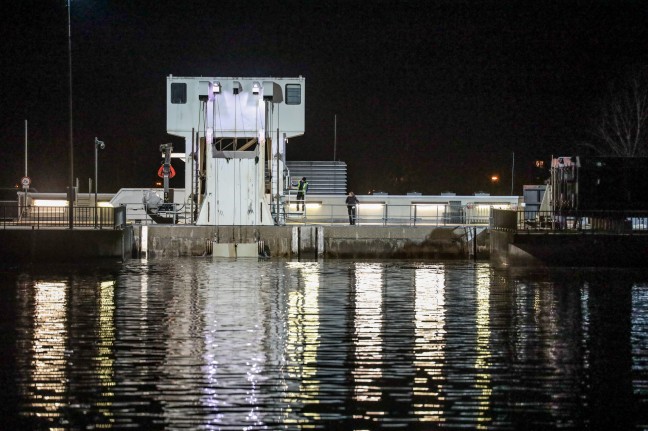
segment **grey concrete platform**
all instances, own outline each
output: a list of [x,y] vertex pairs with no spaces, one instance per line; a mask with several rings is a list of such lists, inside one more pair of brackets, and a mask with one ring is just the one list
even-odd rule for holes
[[488,258],[488,231],[482,232],[477,238],[477,244],[473,243],[470,226],[418,227],[346,226],[293,225],[285,226],[216,226],[158,225],[129,225],[122,229],[62,228],[43,228],[39,229],[15,228],[0,230],[0,258],[4,261],[40,262],[45,261],[75,261],[81,259],[112,259],[175,257],[212,255],[216,244],[231,244],[234,248],[218,246],[218,250],[236,250],[236,244],[257,244],[260,255],[272,258],[351,258],[370,259],[374,258],[441,259],[468,259],[477,249],[479,258]]

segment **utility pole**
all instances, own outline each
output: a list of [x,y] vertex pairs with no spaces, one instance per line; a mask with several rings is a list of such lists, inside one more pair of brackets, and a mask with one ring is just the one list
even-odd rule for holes
[[515,158],[515,154],[513,151],[512,156],[512,160],[511,179],[511,192],[510,196],[513,196],[514,186],[514,176]]
[[334,148],[333,161],[336,161],[336,154],[337,136],[337,116],[335,113],[334,118]]

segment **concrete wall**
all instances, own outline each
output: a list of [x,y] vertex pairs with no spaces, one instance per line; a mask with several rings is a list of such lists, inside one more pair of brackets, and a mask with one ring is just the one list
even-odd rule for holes
[[71,262],[86,259],[114,258],[122,260],[130,258],[133,239],[133,230],[130,226],[122,230],[68,229],[10,229],[0,230],[0,242],[3,246],[0,250],[0,257],[3,262]]
[[392,227],[346,226],[344,227],[328,227],[324,230],[325,256],[331,258],[448,258],[467,258],[466,233],[463,228],[443,227]]
[[323,226],[170,226],[156,225],[152,226],[136,226],[133,247],[133,257],[161,257],[192,256],[211,255],[213,243],[248,243],[261,241],[269,257],[296,258],[324,257],[329,258],[466,258],[469,252],[466,231],[463,227],[419,227]]
[[149,226],[136,226],[133,245],[133,257],[146,257],[150,258],[161,257],[196,256],[211,255],[213,243],[250,243],[262,240],[273,257],[289,257],[291,253],[291,233],[292,227],[288,226],[194,226],[178,225],[174,226],[156,225]]
[[555,232],[549,233],[520,233],[497,231],[491,231],[491,261],[498,267],[517,266],[566,266],[645,267],[648,260],[648,235],[642,234],[627,235],[621,234],[581,233],[576,232],[564,233]]

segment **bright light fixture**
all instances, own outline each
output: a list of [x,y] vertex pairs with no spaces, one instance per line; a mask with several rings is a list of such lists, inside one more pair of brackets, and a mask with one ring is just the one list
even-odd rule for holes
[[373,210],[382,209],[384,205],[383,203],[360,203],[359,206],[363,209]]
[[477,203],[476,208],[481,209],[488,209],[492,208],[497,209],[508,209],[512,206],[509,204],[478,204]]
[[212,86],[212,90],[214,94],[220,94],[221,92],[221,85],[219,81],[215,81]]
[[[322,206],[322,204],[317,202],[313,202],[309,203],[305,203],[306,208],[314,209],[321,208]],[[291,210],[297,208],[297,204],[295,203],[291,203],[290,206]]]
[[258,95],[260,92],[261,88],[259,82],[255,81],[254,83],[253,81],[252,93],[256,95]]
[[68,202],[67,200],[63,200],[41,199],[36,199],[33,201],[33,205],[39,207],[64,207],[68,206]]

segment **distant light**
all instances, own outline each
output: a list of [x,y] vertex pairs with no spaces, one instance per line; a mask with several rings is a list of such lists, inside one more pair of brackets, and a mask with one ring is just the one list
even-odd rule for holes
[[260,92],[261,88],[259,82],[254,81],[256,82],[253,83],[252,92],[253,94],[258,95]]
[[33,201],[33,205],[39,207],[64,207],[68,206],[68,202],[67,200],[63,200],[41,199],[36,199]]
[[491,181],[494,182],[494,183],[499,181],[499,176],[497,175],[492,175],[491,177]]

